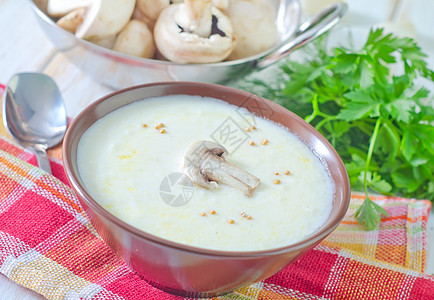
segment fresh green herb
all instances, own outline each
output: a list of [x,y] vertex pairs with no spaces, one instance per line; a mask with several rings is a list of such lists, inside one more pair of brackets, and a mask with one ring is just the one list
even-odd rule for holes
[[365,45],[358,52],[344,47],[335,47],[330,55],[326,48],[324,39],[316,45],[315,54],[301,62],[289,61],[281,66],[283,72],[288,78],[283,88],[273,88],[264,81],[254,80],[255,87],[261,87],[263,96],[277,102],[298,114],[311,124],[330,141],[342,158],[349,174],[352,190],[365,191],[365,200],[356,213],[359,223],[364,225],[368,230],[377,227],[381,214],[387,215],[386,211],[370,199],[368,192],[372,190],[387,195],[399,195],[421,199],[434,200],[434,113],[432,98],[428,100],[429,90],[418,85],[423,80],[434,83],[434,72],[427,67],[426,56],[412,39],[384,33],[383,29],[371,30]]

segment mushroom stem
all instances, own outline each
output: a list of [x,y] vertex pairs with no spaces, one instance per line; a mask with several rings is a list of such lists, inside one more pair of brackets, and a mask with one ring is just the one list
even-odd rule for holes
[[211,35],[212,23],[212,0],[185,0],[185,5],[175,14],[175,19],[178,25],[182,27],[184,31],[197,34],[201,37],[207,38]]
[[189,146],[184,156],[184,172],[195,184],[208,189],[215,189],[219,183],[228,185],[240,190],[247,196],[252,196],[253,192],[260,183],[260,179],[240,168],[231,164],[226,161],[227,150],[222,146],[216,143],[208,141],[197,141]]

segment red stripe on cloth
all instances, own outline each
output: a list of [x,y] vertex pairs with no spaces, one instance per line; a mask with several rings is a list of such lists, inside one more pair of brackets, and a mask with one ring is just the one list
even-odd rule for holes
[[20,148],[19,148],[3,139],[0,138],[0,149],[14,156],[18,156],[24,151]]
[[52,175],[58,179],[63,183],[69,187],[70,187],[70,185],[65,173],[64,168],[63,170],[63,165],[57,163],[51,162]]
[[0,242],[1,240],[0,249],[0,264],[4,263],[5,259],[11,256],[15,258],[29,251],[31,248],[22,241],[15,237],[7,233],[3,232],[0,229]]
[[420,278],[421,277],[417,278],[416,279],[414,283],[410,294],[409,299],[430,300],[434,299],[434,278],[432,277]]
[[[52,175],[61,181],[65,184],[69,186],[70,186],[63,168],[63,165],[59,164],[58,163],[51,160],[50,159],[51,172],[52,170]],[[34,166],[38,167],[37,159],[35,155],[30,155],[28,159],[24,160],[28,163]]]
[[82,228],[46,253],[45,256],[53,260],[72,271],[76,275],[84,279],[93,283],[97,282],[99,278],[106,276],[116,268],[123,263],[110,249],[102,240],[89,231],[87,227],[82,227]]
[[0,230],[20,239],[32,248],[45,240],[66,223],[73,218],[68,212],[52,202],[30,190],[21,194],[19,199],[0,215]]
[[106,289],[111,291],[116,294],[129,300],[144,300],[142,299],[151,300],[180,300],[185,298],[177,296],[162,291],[150,285],[144,281],[135,273],[130,272],[119,278],[118,278],[107,286],[106,285]]
[[328,279],[338,256],[338,255],[320,251],[314,249],[310,251],[304,256],[295,262],[291,264],[275,275],[265,280],[266,283],[276,285],[290,289],[293,289],[313,295],[322,296]]

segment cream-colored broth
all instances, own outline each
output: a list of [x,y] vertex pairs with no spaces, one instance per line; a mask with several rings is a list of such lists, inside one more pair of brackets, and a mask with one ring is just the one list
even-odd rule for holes
[[[79,173],[90,195],[111,213],[128,223],[146,232],[177,242],[199,247],[220,250],[262,250],[288,245],[297,241],[316,230],[327,218],[331,209],[334,187],[326,167],[312,151],[297,137],[282,127],[262,118],[248,116],[247,112],[220,100],[195,96],[178,95],[154,98],[135,102],[116,110],[95,123],[81,138],[78,149],[78,159]],[[175,207],[167,203],[167,194],[180,195],[183,186],[177,185],[167,192],[167,184],[162,183],[169,174],[181,174],[183,154],[190,144],[197,140],[207,140],[221,143],[229,152],[228,161],[261,179],[261,183],[250,198],[235,188],[221,184],[217,190],[209,190],[196,186],[183,190],[193,195],[183,205]],[[164,123],[165,134],[154,128],[159,123]],[[269,140],[266,145],[261,144],[264,139]],[[285,175],[284,170],[289,170],[291,175]],[[248,141],[253,141],[256,145],[250,145]],[[273,183],[276,179],[280,180],[279,184]],[[256,129],[250,129],[253,123]]]

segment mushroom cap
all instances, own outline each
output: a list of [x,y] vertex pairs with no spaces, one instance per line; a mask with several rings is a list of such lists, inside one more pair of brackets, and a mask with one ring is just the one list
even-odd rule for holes
[[249,57],[258,54],[271,48],[277,44],[279,40],[279,36],[275,22],[276,18],[276,12],[268,1],[255,0],[251,1],[245,0],[231,0],[229,7],[225,10],[225,14],[228,16],[232,23],[237,40],[237,44],[235,48],[228,58],[228,60],[232,60]]
[[214,6],[223,11],[227,9],[229,5],[230,0],[212,0]]
[[138,9],[137,4],[133,12],[131,19],[138,20],[144,22],[148,27],[149,28],[153,30],[156,20],[152,20],[146,16]]
[[173,4],[167,7],[161,12],[154,29],[154,38],[158,49],[162,55],[171,61],[179,63],[205,63],[218,62],[223,60],[231,53],[235,46],[236,40],[231,23],[227,17],[222,12],[216,8],[212,6],[212,13],[218,20],[217,26],[226,35],[213,34],[209,37],[201,37],[195,33],[183,32],[175,21],[175,13],[185,4],[181,3],[179,4]]
[[147,58],[153,58],[155,51],[155,47],[152,33],[148,27],[144,22],[137,20],[130,20],[128,23],[118,35],[112,50],[131,55],[136,56]]
[[156,21],[161,11],[165,8],[170,5],[170,0],[136,0],[136,8],[147,18],[148,18],[153,21]]
[[48,0],[47,7],[47,12],[50,16],[55,17],[62,17],[79,8],[87,7],[91,4],[92,0],[73,0],[75,1],[67,0]]
[[212,25],[213,21],[212,8],[213,5],[211,0],[185,0],[184,5],[178,6],[178,9],[174,15],[174,19],[177,25],[182,28],[184,32],[194,33],[202,37],[208,38],[212,32]]
[[123,27],[127,24],[131,17],[135,6],[135,0],[93,0],[91,4],[87,9],[83,17],[83,22],[78,27],[76,31],[76,36],[79,38],[83,38],[88,40],[99,39],[115,35],[121,31]]

